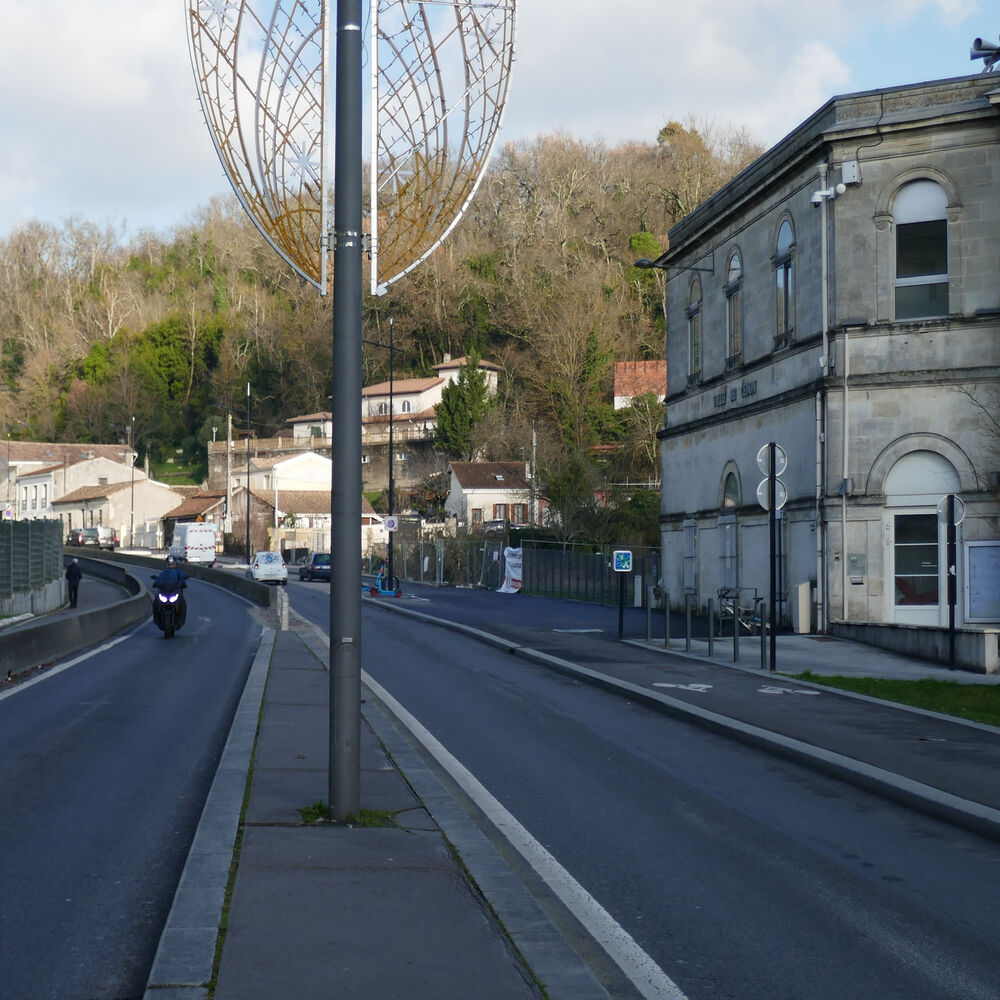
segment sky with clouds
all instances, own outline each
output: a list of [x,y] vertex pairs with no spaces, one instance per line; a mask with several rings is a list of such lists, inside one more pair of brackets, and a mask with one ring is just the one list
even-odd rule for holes
[[[976,35],[998,43],[997,7],[973,0],[840,0],[839,4],[781,0],[518,0],[517,57],[501,140],[521,140],[560,130],[583,140],[652,140],[666,121],[692,116],[724,125],[742,125],[766,145],[773,144],[833,95],[980,72],[983,63],[969,61],[969,45]],[[200,115],[185,35],[185,0],[0,0],[0,239],[31,218],[57,225],[71,217],[119,227],[127,238],[146,228],[164,232],[189,220],[200,205],[230,190]]]

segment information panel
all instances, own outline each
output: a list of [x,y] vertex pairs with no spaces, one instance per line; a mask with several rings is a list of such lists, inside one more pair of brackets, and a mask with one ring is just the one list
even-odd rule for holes
[[971,541],[965,543],[965,622],[970,623],[1000,623],[1000,540],[986,541]]

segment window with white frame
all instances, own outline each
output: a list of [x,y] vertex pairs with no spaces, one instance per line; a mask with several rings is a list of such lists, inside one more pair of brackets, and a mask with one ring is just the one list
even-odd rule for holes
[[793,263],[794,235],[790,221],[785,218],[779,227],[776,243],[775,254],[776,331],[776,347],[786,346],[791,340],[793,329],[793,310],[794,302]]
[[701,283],[696,277],[691,284],[687,313],[688,325],[688,342],[689,358],[688,385],[699,381],[701,374],[701,314],[702,294]]
[[412,405],[410,400],[403,400],[401,404],[400,411],[403,413],[410,413],[412,410]]
[[515,503],[511,505],[511,520],[513,524],[522,525],[527,524],[527,503]]
[[729,260],[725,290],[727,301],[727,366],[732,366],[739,363],[742,350],[742,294],[743,274],[742,261],[739,251],[734,251]]
[[493,520],[502,520],[506,519],[507,513],[507,503],[497,503],[493,505]]
[[949,279],[947,197],[943,188],[932,180],[915,180],[901,187],[893,203],[896,260],[895,271],[895,319],[900,320],[948,316],[949,311]]

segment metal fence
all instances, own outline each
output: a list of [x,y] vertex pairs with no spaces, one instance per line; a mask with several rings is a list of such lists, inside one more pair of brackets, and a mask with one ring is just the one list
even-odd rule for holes
[[63,539],[61,522],[57,520],[8,520],[0,523],[0,599],[10,598],[15,594],[37,590],[61,576],[63,571],[62,554]]
[[[613,568],[613,553],[618,546],[552,542],[532,540],[522,542],[522,591],[531,594],[581,600],[611,605],[617,604],[619,579]],[[487,535],[481,538],[421,540],[398,539],[394,544],[393,569],[399,579],[465,587],[499,588],[504,578],[504,538],[499,535]],[[648,599],[648,588],[659,586],[659,549],[632,547],[633,570],[626,581],[627,604],[644,607]],[[363,572],[375,575],[387,554],[384,546],[375,550],[363,562]]]

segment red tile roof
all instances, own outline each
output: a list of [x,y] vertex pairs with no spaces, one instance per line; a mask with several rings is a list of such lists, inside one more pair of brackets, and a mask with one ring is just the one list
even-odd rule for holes
[[633,398],[651,392],[659,397],[666,395],[667,363],[664,359],[633,362],[616,362],[614,369],[614,397]]

